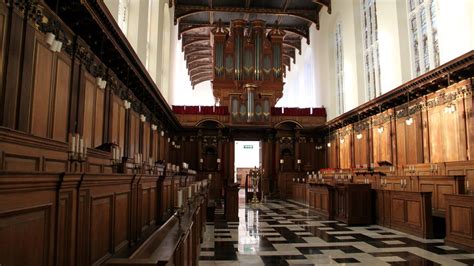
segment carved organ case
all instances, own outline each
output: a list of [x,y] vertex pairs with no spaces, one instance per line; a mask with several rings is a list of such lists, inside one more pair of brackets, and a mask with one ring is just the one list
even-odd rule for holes
[[270,110],[282,96],[283,86],[283,65],[282,61],[283,53],[282,43],[285,32],[279,29],[277,24],[271,29],[267,29],[264,21],[256,20],[248,22],[244,20],[234,20],[231,24],[230,31],[219,22],[213,30],[213,93],[216,101],[223,105],[229,105],[232,123],[264,123],[270,120]]

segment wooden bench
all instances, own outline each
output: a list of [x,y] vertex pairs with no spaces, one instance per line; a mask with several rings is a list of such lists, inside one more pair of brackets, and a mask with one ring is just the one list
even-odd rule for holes
[[[106,265],[186,265],[196,265],[199,255],[197,251],[200,246],[201,233],[200,226],[202,217],[201,216],[200,209],[204,201],[198,203],[179,218],[176,213],[169,219],[145,241],[140,246],[132,255],[127,258],[112,258],[107,261]],[[181,218],[181,224],[179,221]]]

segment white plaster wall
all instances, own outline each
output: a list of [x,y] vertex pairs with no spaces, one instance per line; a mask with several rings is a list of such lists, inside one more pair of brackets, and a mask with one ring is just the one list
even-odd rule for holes
[[132,46],[142,62],[145,66],[146,58],[146,47],[148,31],[148,11],[149,5],[148,0],[130,0],[130,1],[127,32],[126,36]]
[[[196,85],[193,90],[184,58],[184,54],[181,48],[181,41],[178,41],[177,35],[173,35],[174,41],[172,43],[172,76],[170,105],[191,105],[212,106],[215,102],[211,87],[211,82],[207,81]],[[175,30],[175,34],[177,34]]]
[[104,2],[109,10],[110,14],[111,13],[115,20],[117,20],[118,16],[118,11],[119,1],[117,0],[104,0]]
[[440,63],[443,64],[461,55],[474,49],[474,0],[439,0],[439,34],[440,56]]
[[332,2],[332,14],[328,14],[324,7],[320,14],[321,28],[315,35],[317,55],[315,58],[318,72],[316,75],[319,80],[317,89],[324,100],[322,103],[326,108],[329,120],[337,116],[336,99],[337,94],[336,89],[335,44],[335,32],[337,23],[341,23],[343,45],[344,79],[344,107],[345,111],[351,110],[359,104],[360,100],[365,98],[365,91],[363,88],[363,71],[359,71],[363,64],[362,62],[363,58],[361,46],[362,35],[360,37],[360,7],[357,1],[338,1],[336,0]]
[[403,2],[405,1],[383,0],[379,0],[376,2],[377,6],[377,10],[379,45],[381,85],[381,90],[382,94],[392,90],[403,82],[401,68],[400,41],[408,42],[409,39],[401,40],[398,24],[398,8],[404,8],[397,5],[397,2]]

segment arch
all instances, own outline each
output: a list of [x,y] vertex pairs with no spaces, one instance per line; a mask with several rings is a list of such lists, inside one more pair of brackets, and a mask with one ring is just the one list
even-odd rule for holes
[[287,125],[294,125],[293,128],[303,129],[303,126],[298,122],[294,120],[285,120],[278,123],[273,127],[278,128],[284,128],[286,124]]
[[207,118],[199,121],[195,124],[195,127],[199,127],[204,126],[205,128],[206,124],[207,123],[212,124],[216,124],[215,128],[225,128],[225,125],[221,122],[215,119],[211,119]]

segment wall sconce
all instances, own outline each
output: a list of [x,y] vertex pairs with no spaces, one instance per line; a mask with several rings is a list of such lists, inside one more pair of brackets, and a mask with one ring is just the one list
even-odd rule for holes
[[125,109],[130,109],[131,105],[131,103],[127,100],[123,100],[123,104]]
[[143,114],[141,114],[140,117],[141,122],[144,122],[142,123],[146,122],[146,116]]
[[279,161],[280,165],[280,171],[284,171],[283,170],[284,159],[280,159]]
[[358,140],[362,139],[363,136],[362,133],[359,132],[356,136],[356,137]]
[[46,36],[45,41],[48,45],[52,45],[55,40],[55,36],[56,37],[54,33],[50,32],[47,32],[45,38]]
[[164,133],[163,129],[160,133],[160,134],[163,138],[164,135]]
[[219,158],[216,159],[217,163],[217,170],[220,170],[220,167],[221,159]]
[[219,158],[216,159],[216,160],[219,165],[221,163],[221,159]]
[[57,40],[55,34],[51,32],[46,33],[46,37],[45,42],[49,45],[49,49],[53,52],[60,52],[63,44],[61,41]]
[[167,140],[168,144],[170,142],[170,138],[168,136]]
[[452,103],[448,104],[446,107],[445,105],[444,113],[448,113],[451,114],[455,112],[456,110],[456,106],[453,104]]
[[413,119],[411,116],[409,117],[405,120],[406,125],[409,126],[413,124]]
[[331,147],[331,143],[329,141],[327,144],[327,147]]
[[155,131],[157,130],[157,125],[153,124],[152,123],[151,128],[154,132]]
[[382,134],[384,131],[384,127],[382,126],[380,126],[377,130],[379,134]]
[[284,163],[284,159],[280,159],[279,163],[280,161],[280,164],[282,164]]
[[175,143],[173,140],[171,143],[174,147]]
[[101,89],[105,89],[107,82],[108,81],[101,79],[103,78],[99,76],[97,77],[96,78],[96,82],[97,86]]

